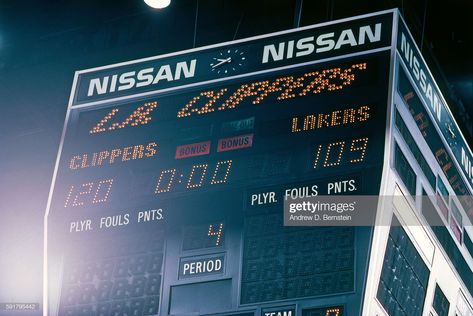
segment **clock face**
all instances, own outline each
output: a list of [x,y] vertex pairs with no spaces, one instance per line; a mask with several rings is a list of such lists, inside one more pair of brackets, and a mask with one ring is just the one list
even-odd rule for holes
[[235,72],[239,69],[244,65],[246,61],[246,57],[243,51],[236,49],[229,49],[219,52],[218,57],[213,57],[210,66],[212,71],[218,74],[227,74]]
[[455,146],[458,144],[455,132],[454,131],[453,126],[451,122],[447,122],[446,124],[445,122],[445,128],[447,132],[446,139],[450,146]]

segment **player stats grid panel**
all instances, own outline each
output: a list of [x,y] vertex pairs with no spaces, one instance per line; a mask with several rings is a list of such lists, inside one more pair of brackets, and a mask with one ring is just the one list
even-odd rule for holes
[[[310,315],[359,313],[371,230],[365,227],[283,227],[283,203],[285,195],[378,194],[383,161],[390,62],[390,49],[378,49],[390,42],[392,12],[356,20],[267,37],[81,73],[77,79],[69,111],[48,214],[48,279],[51,289],[48,299],[51,314],[68,315],[202,315],[286,313]],[[363,46],[369,52],[317,61],[335,55],[359,52]],[[333,43],[316,42],[331,36]]]

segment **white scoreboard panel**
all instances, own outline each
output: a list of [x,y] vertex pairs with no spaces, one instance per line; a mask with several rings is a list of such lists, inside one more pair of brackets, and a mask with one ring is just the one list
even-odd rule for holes
[[472,231],[473,204],[471,182],[471,150],[464,138],[403,20],[399,17],[398,24],[392,106],[390,110],[390,128],[387,149],[389,153],[389,167],[383,173],[382,193],[396,196],[392,203],[385,206],[384,211],[378,214],[378,223],[384,223],[392,219],[392,227],[375,227],[364,307],[364,315],[467,315],[471,310],[473,287],[473,262]]

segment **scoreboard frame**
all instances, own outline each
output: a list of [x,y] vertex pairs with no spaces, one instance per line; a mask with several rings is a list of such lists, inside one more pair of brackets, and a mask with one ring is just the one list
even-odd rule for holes
[[[390,126],[389,118],[393,96],[393,78],[395,51],[395,44],[398,18],[399,14],[397,10],[387,10],[371,14],[367,14],[349,18],[273,33],[193,49],[120,63],[106,66],[79,71],[75,73],[64,125],[55,166],[44,219],[44,283],[43,287],[44,291],[43,307],[44,315],[49,315],[49,311],[57,311],[58,307],[50,306],[49,269],[51,263],[48,260],[48,227],[51,207],[57,175],[59,170],[68,124],[71,119],[71,110],[92,107],[98,108],[115,101],[122,102],[129,99],[169,93],[179,89],[194,87],[204,87],[209,84],[214,84],[244,77],[250,78],[262,74],[304,66],[321,64],[328,61],[334,61],[349,57],[355,57],[385,51],[390,51],[389,81],[388,86],[386,132]],[[383,44],[379,47],[377,46],[366,49],[356,47],[352,50],[352,44],[346,51],[342,49],[332,55],[331,51],[318,60],[317,56],[309,60],[290,61],[277,66],[259,69],[253,72],[251,68],[248,72],[217,78],[212,78],[199,82],[192,82],[178,86],[169,85],[161,89],[146,91],[139,91],[135,94],[117,95],[108,99],[99,99],[87,101],[79,100],[81,85],[86,80],[88,75],[103,71],[107,71],[122,67],[127,67],[142,64],[146,65],[156,61],[188,55],[203,53],[212,50],[243,45],[254,42],[270,40],[275,38],[294,35],[321,28],[339,27],[339,25],[348,25],[367,18],[374,19],[385,16],[390,24],[387,31],[381,34],[387,33],[387,38],[382,39]],[[238,312],[243,313],[248,306],[237,303],[243,309]],[[297,312],[301,310],[302,306],[294,306]],[[280,302],[276,305],[287,306],[287,303]],[[385,156],[388,152],[389,148],[384,148]],[[238,302],[242,291],[238,290]],[[381,182],[381,191],[386,184]],[[383,169],[388,167],[385,162]],[[238,288],[242,285],[239,283]]]

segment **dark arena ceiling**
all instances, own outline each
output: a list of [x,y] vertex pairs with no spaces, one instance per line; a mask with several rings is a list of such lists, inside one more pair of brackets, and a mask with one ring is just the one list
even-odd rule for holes
[[[0,303],[13,297],[12,287],[16,284],[17,290],[33,301],[41,301],[42,245],[42,222],[74,73],[78,70],[141,58],[293,28],[297,24],[303,26],[396,7],[401,11],[468,141],[473,144],[473,0],[434,1],[430,0],[191,0],[173,0],[170,6],[163,10],[150,9],[142,0],[76,0],[0,0],[0,211],[9,221],[0,220],[0,267],[4,267],[0,272]],[[9,273],[22,273],[29,281],[28,285],[5,279]],[[37,263],[34,267],[27,265],[28,261]]]

